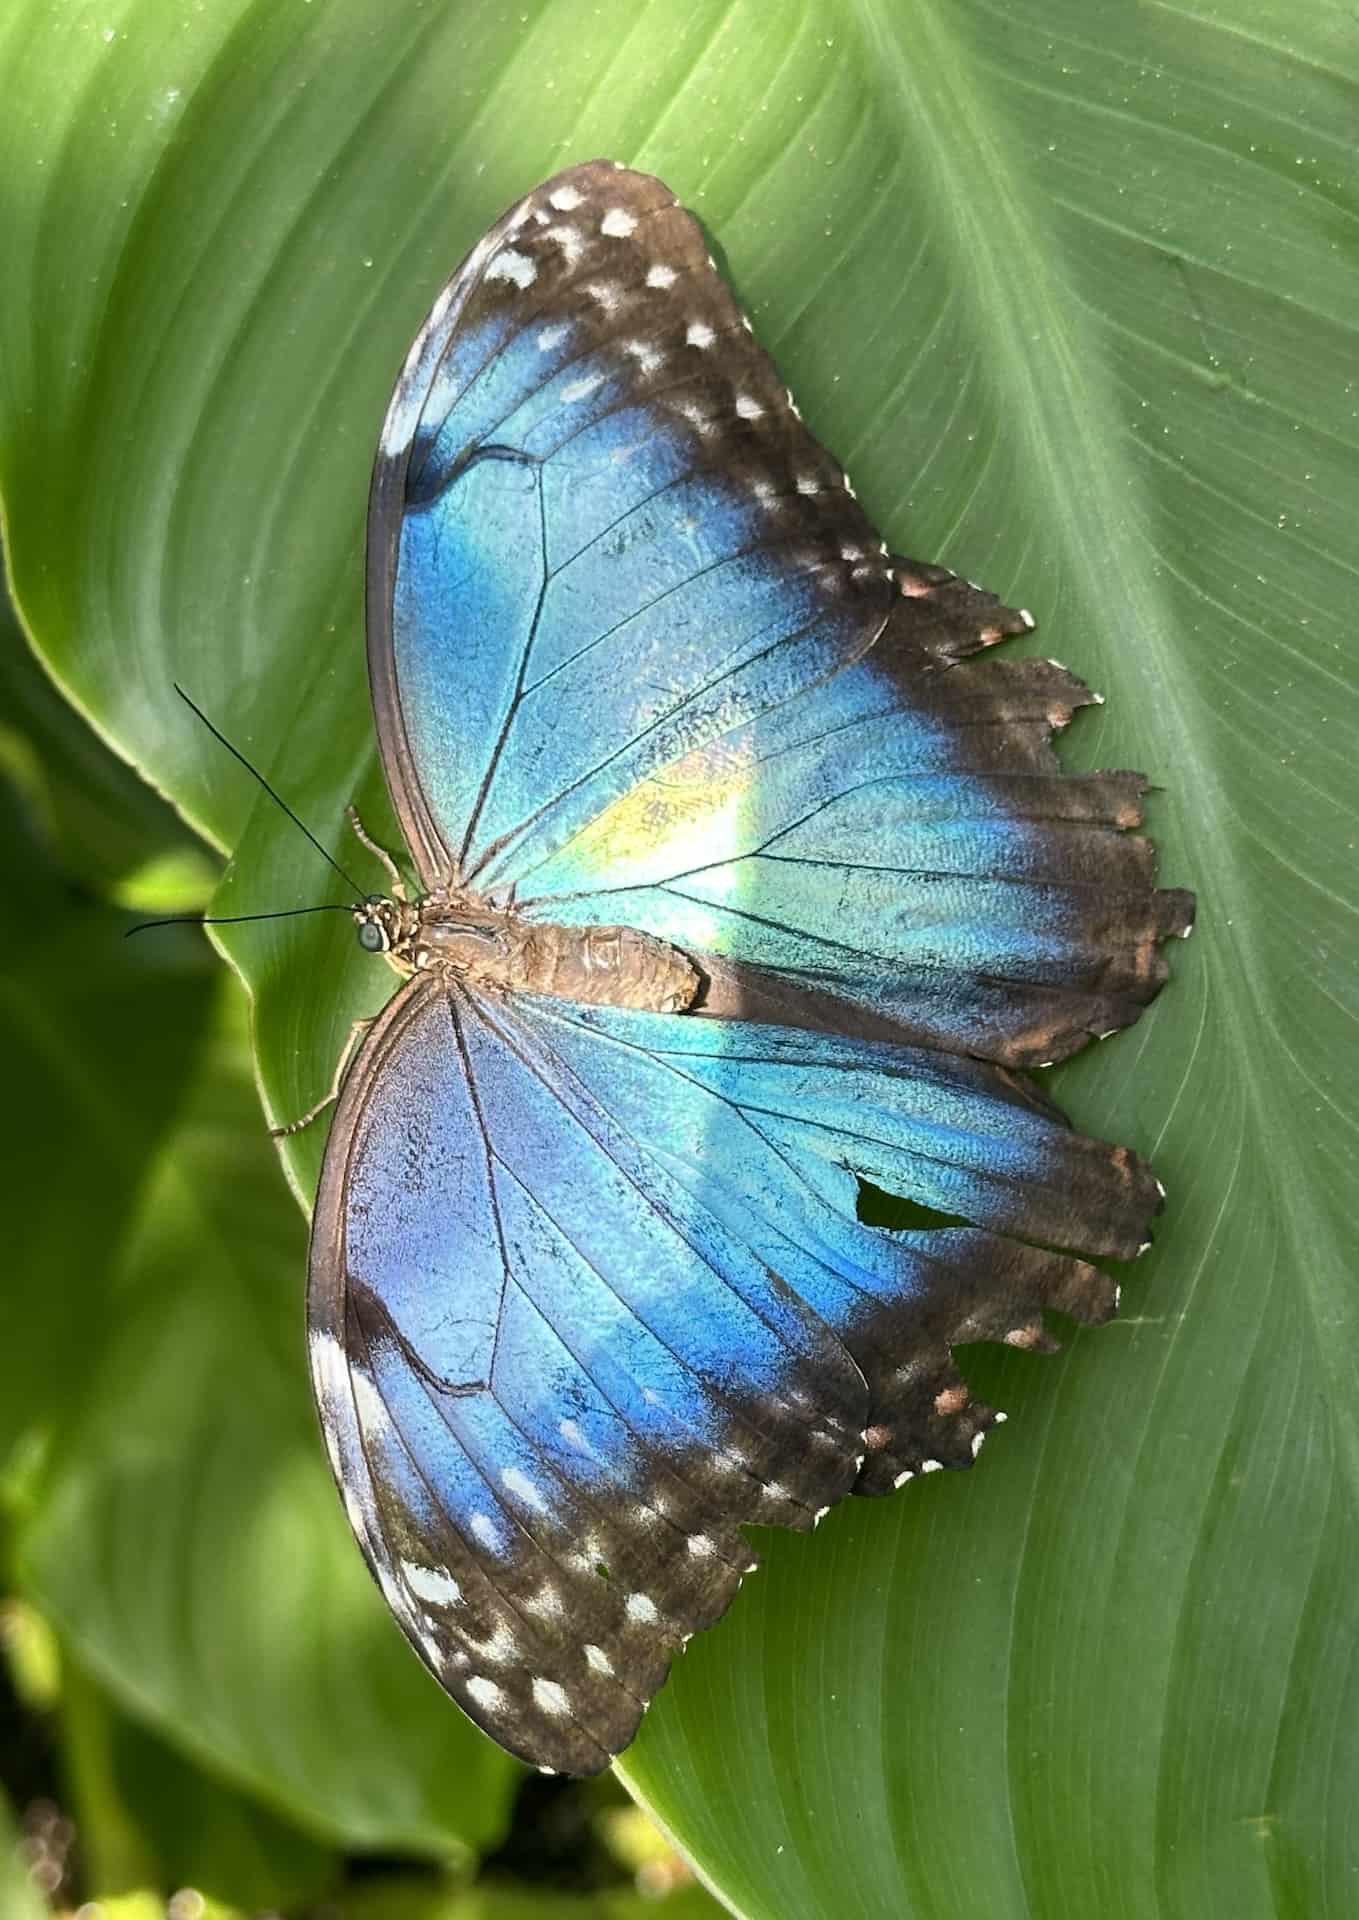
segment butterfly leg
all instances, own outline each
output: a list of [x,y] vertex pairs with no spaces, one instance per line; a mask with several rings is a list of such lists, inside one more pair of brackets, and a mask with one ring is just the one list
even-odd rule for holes
[[364,827],[355,807],[351,804],[346,809],[347,817],[359,842],[381,862],[388,874],[393,898],[404,902],[407,898],[404,882],[392,856],[372,839]]
[[304,1114],[293,1122],[269,1128],[271,1137],[277,1139],[301,1132],[338,1099],[346,1075],[359,1042],[373,1024],[377,1015],[354,1020],[340,1056],[330,1091]]

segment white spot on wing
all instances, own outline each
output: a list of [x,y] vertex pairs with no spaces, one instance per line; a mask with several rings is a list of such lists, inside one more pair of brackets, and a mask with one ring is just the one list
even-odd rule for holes
[[636,218],[622,208],[613,208],[606,213],[601,224],[601,233],[613,237],[627,237],[633,233],[637,224]]
[[402,1576],[411,1593],[425,1603],[448,1607],[459,1604],[463,1598],[459,1585],[445,1570],[402,1559],[400,1564]]
[[537,1676],[532,1683],[532,1693],[535,1704],[544,1712],[556,1717],[564,1717],[570,1713],[570,1702],[565,1690],[556,1682]]
[[601,373],[573,381],[563,388],[561,398],[564,403],[573,403],[590,395],[604,384],[605,376]]
[[494,1522],[487,1514],[477,1513],[471,1516],[469,1526],[474,1538],[484,1546],[495,1551],[499,1545],[499,1531]]
[[705,1558],[711,1556],[714,1551],[713,1541],[707,1536],[702,1534],[690,1534],[687,1540],[687,1551],[694,1557]]
[[542,329],[536,336],[536,344],[540,351],[549,351],[555,347],[567,336],[569,329],[565,322]]
[[494,1711],[504,1703],[505,1697],[502,1688],[487,1678],[480,1676],[475,1676],[466,1682],[466,1691],[473,1701],[485,1711]]
[[384,1436],[390,1431],[391,1423],[386,1407],[374,1383],[368,1374],[357,1366],[349,1370],[353,1396],[360,1423],[370,1434]]
[[566,212],[572,211],[582,204],[584,197],[578,189],[569,185],[556,188],[549,197],[550,204],[559,211]]
[[587,1664],[595,1672],[612,1677],[614,1670],[608,1655],[597,1645],[587,1644],[584,1649]]
[[630,340],[623,343],[623,351],[636,360],[643,373],[652,373],[664,364],[664,355],[649,343],[643,340]]
[[583,291],[605,312],[613,312],[618,307],[620,299],[619,290],[613,284],[606,282],[592,282],[585,285]]
[[480,1656],[494,1664],[505,1665],[517,1660],[520,1652],[519,1644],[513,1632],[502,1623],[496,1627],[490,1636],[476,1645]]
[[512,248],[506,247],[497,254],[485,271],[486,281],[505,281],[522,290],[533,284],[537,276],[537,266],[528,256]]
[[329,1332],[317,1331],[310,1334],[309,1341],[312,1374],[317,1386],[318,1396],[327,1407],[335,1406],[347,1399],[351,1390],[348,1363],[339,1342]]
[[568,264],[573,267],[578,260],[583,250],[582,238],[578,230],[568,225],[558,224],[546,229],[544,237],[554,242],[560,249]]
[[509,1467],[502,1470],[500,1477],[502,1484],[507,1490],[539,1512],[547,1511],[547,1504],[540,1489],[517,1467]]
[[894,1477],[893,1487],[899,1489],[915,1477],[913,1470],[905,1470]]
[[651,265],[646,275],[646,283],[650,288],[667,289],[673,285],[677,277],[677,269],[661,263]]
[[738,416],[744,419],[753,420],[763,417],[764,409],[757,400],[747,395],[741,394],[736,397],[735,404],[735,410]]
[[712,345],[715,335],[713,328],[704,321],[692,321],[686,330],[686,343],[698,349],[705,349]]
[[655,1623],[659,1618],[658,1610],[649,1596],[639,1591],[628,1596],[625,1611],[630,1620],[647,1624]]

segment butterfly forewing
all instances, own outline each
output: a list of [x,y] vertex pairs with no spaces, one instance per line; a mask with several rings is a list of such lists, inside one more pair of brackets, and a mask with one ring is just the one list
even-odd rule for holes
[[507,215],[442,294],[403,374],[379,454],[370,525],[370,658],[380,717],[400,709],[401,730],[383,724],[385,769],[428,884],[458,869],[487,889],[569,835],[642,776],[786,698],[862,652],[882,629],[894,597],[880,543],[835,464],[812,439],[710,260],[698,223],[653,179],[595,162],[545,184]]

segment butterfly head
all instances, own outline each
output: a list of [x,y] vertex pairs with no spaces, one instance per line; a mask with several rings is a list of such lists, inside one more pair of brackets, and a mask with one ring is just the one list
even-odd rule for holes
[[415,904],[379,895],[370,895],[353,907],[359,944],[365,952],[386,957],[395,970],[404,975],[416,971],[415,943],[419,928],[419,915]]

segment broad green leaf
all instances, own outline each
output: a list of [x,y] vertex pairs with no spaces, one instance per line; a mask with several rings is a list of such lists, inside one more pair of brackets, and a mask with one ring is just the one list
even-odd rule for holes
[[[10,264],[0,302],[0,476],[18,605],[53,672],[95,724],[235,860],[218,902],[228,912],[343,897],[340,884],[169,694],[177,677],[273,776],[366,887],[372,870],[339,827],[347,799],[387,834],[363,683],[359,572],[367,470],[394,369],[447,270],[506,202],[556,166],[600,152],[659,171],[706,219],[762,334],[895,544],[956,566],[1035,609],[1044,644],[1102,688],[1109,704],[1075,730],[1070,764],[1141,765],[1164,789],[1153,810],[1166,878],[1199,888],[1201,925],[1150,1017],[1053,1080],[1079,1124],[1153,1152],[1171,1193],[1156,1252],[1128,1276],[1126,1319],[1048,1363],[969,1354],[969,1376],[1014,1416],[969,1481],[940,1476],[896,1499],[835,1514],[814,1540],[768,1540],[768,1567],[721,1627],[693,1644],[626,1766],[628,1779],[745,1914],[1244,1916],[1345,1911],[1353,1872],[1356,1300],[1352,1282],[1354,940],[1351,605],[1356,448],[1353,141],[1359,50],[1345,9],[1250,0],[1128,8],[1108,0],[824,0],[822,5],[523,2],[508,10],[368,0],[279,8],[18,3],[0,30],[13,105],[0,128]],[[258,1065],[271,1111],[291,1117],[323,1091],[349,1020],[387,990],[327,917],[234,931],[227,948],[254,995]],[[382,1718],[363,1760],[394,1803],[433,1805],[431,1748]],[[304,1198],[323,1142],[314,1129],[290,1156]],[[202,1378],[192,1324],[166,1363]],[[296,1601],[279,1595],[273,1632],[297,1637]],[[276,1529],[298,1496],[278,1468]]]
[[52,847],[68,879],[82,890],[151,915],[202,911],[215,883],[221,864],[129,766],[115,758],[64,700],[23,643],[13,611],[0,594],[0,768],[17,789],[33,826]]
[[167,1896],[186,1886],[219,1903],[251,1911],[298,1906],[327,1892],[340,1872],[337,1857],[254,1799],[215,1780],[156,1735],[118,1709],[107,1693],[68,1659],[65,1668],[62,1707],[62,1754],[79,1844],[81,1883],[87,1898],[99,1899],[151,1885]]
[[[102,906],[53,861],[15,784],[0,781],[0,888],[23,908],[0,955],[0,1014],[9,1094],[0,1123],[8,1192],[16,1196],[7,1219],[6,1331],[0,1341],[0,1464],[21,1437],[48,1432],[53,1422],[79,1403],[114,1323],[106,1254],[128,1232],[148,1160],[171,1129],[218,989],[200,938],[176,929],[129,944],[121,938],[130,919]],[[30,736],[13,732],[43,791],[52,787]]]

